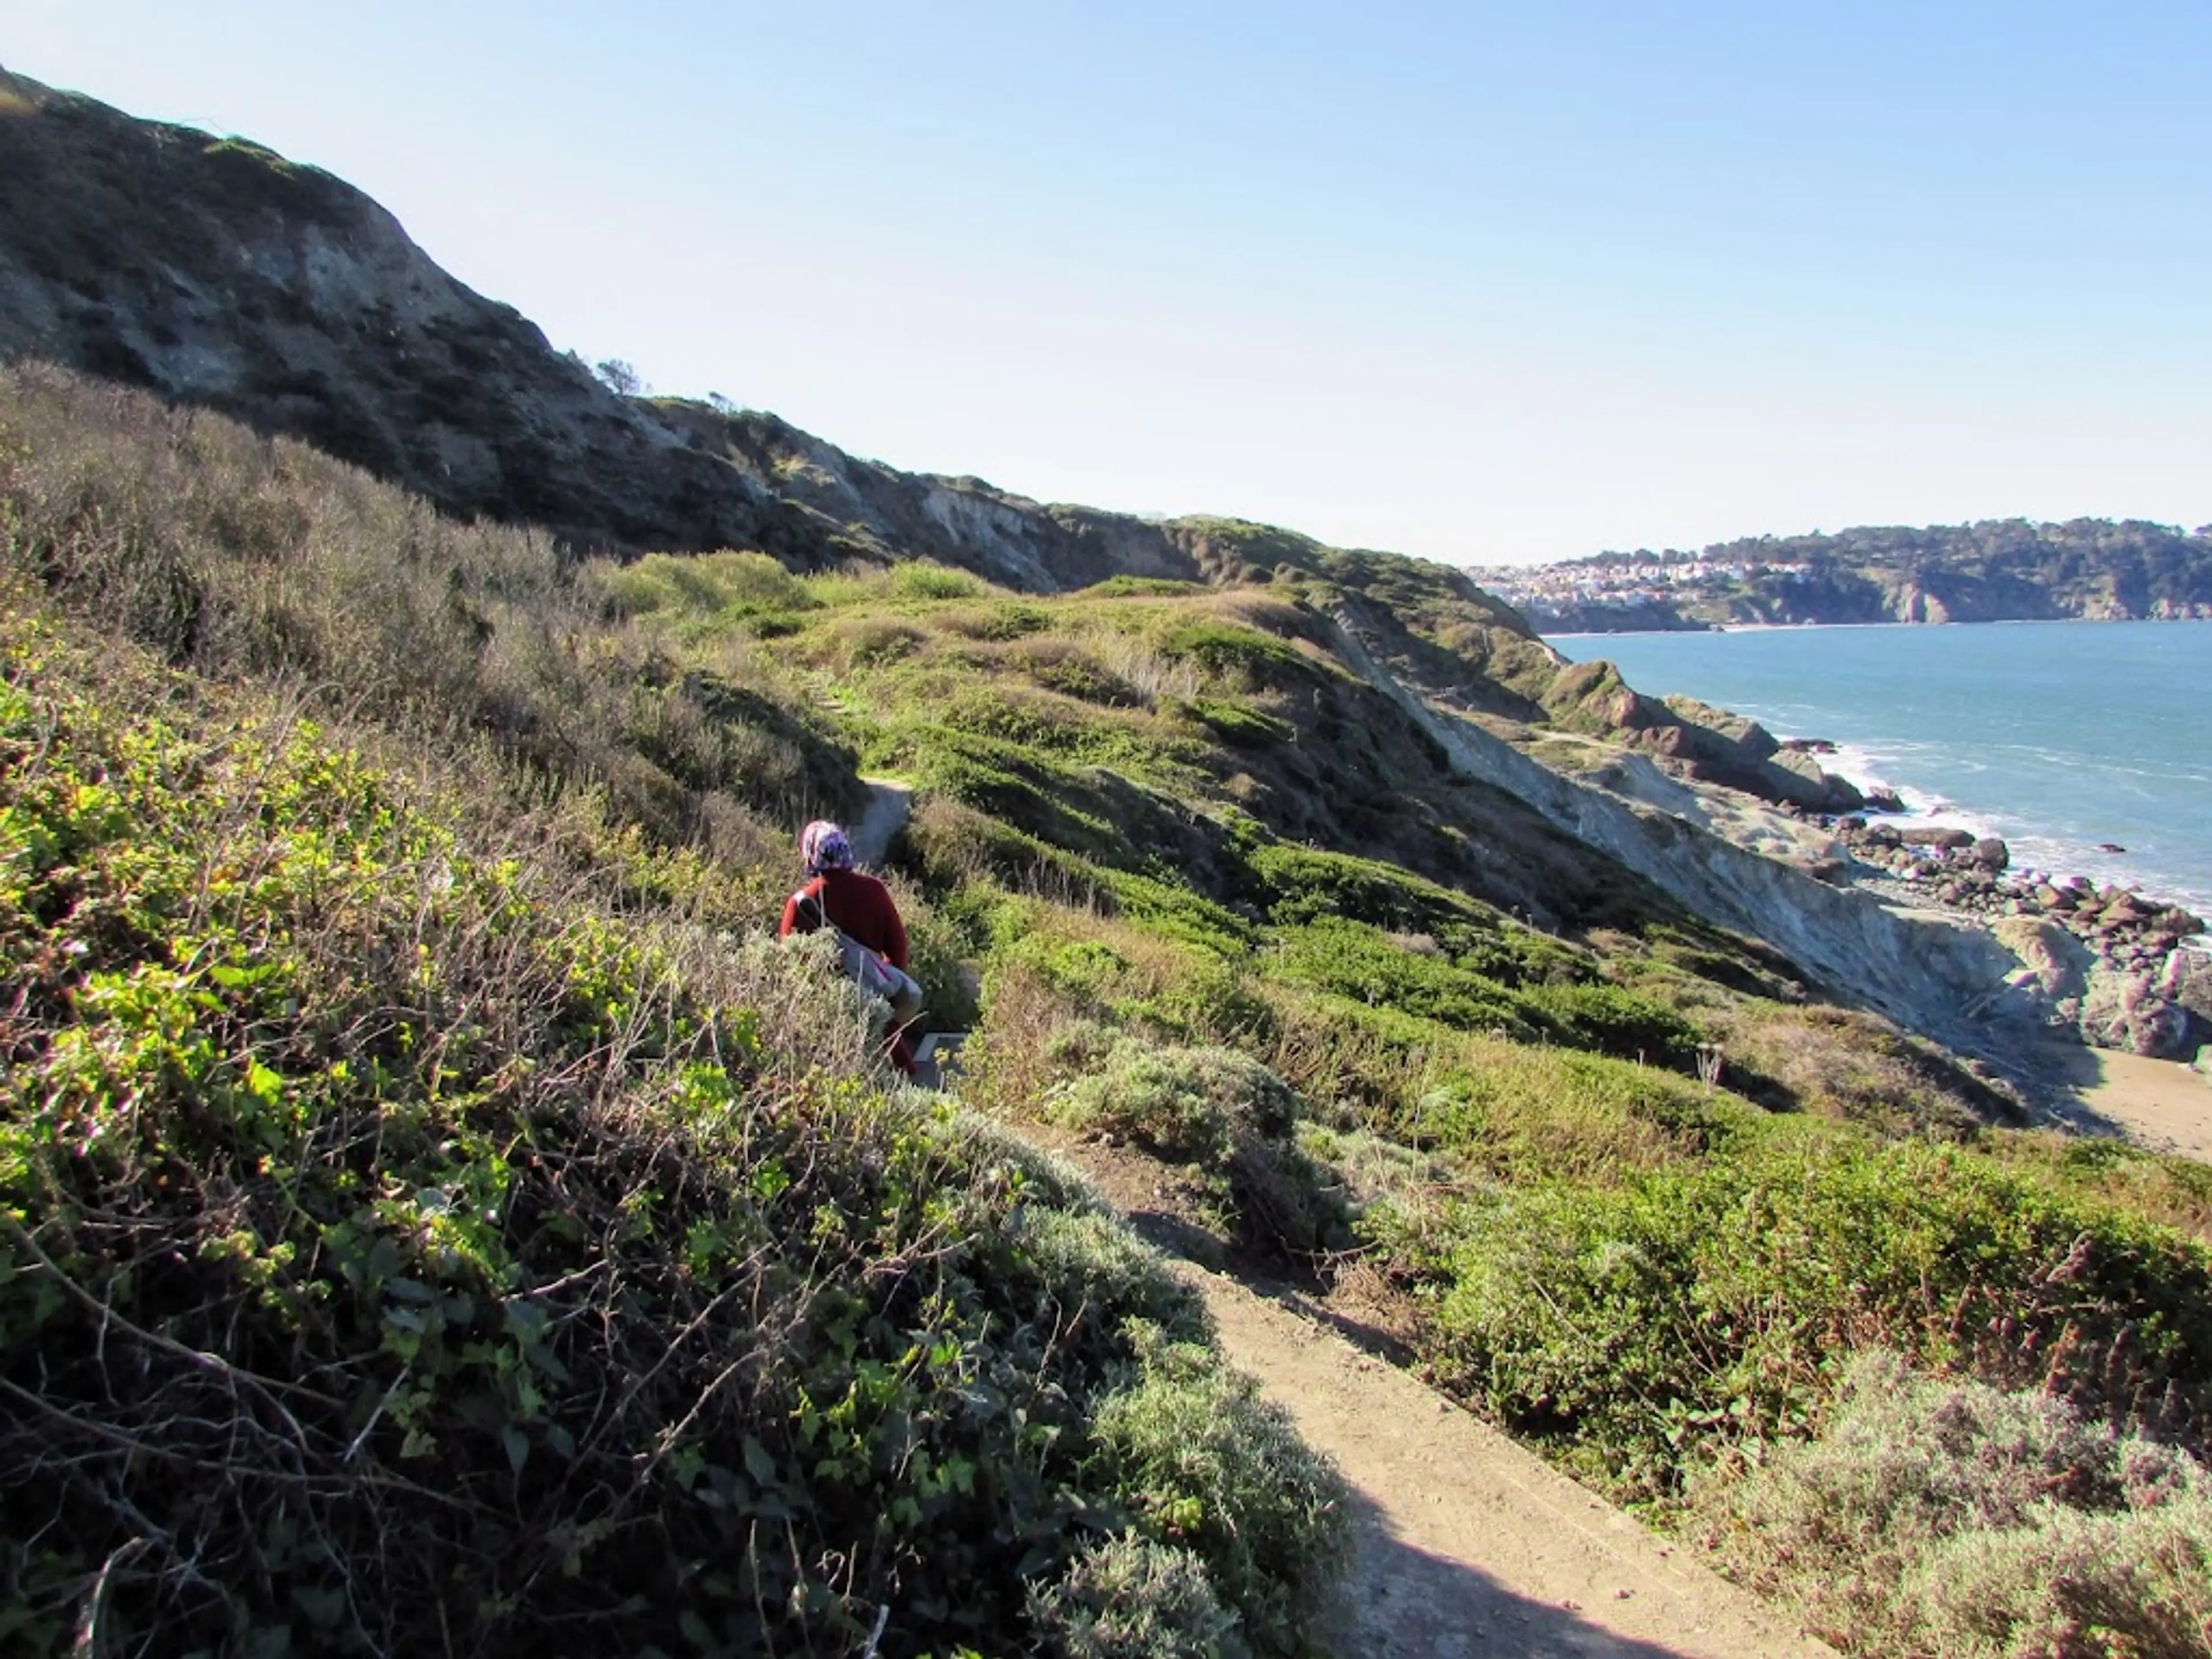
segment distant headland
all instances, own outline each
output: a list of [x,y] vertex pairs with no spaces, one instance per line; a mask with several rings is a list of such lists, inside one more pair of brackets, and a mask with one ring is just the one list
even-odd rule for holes
[[1726,626],[2082,619],[2126,620],[2212,617],[2212,524],[2189,530],[2144,521],[2081,519],[2055,524],[2004,519],[1953,526],[1854,528],[1837,533],[1743,538],[1692,550],[1614,552],[1538,567],[1483,567],[1469,571],[1479,585],[1517,607],[1539,633],[1700,630]]

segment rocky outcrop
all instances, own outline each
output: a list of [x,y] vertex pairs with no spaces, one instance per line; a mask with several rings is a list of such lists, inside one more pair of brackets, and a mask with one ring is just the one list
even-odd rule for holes
[[2212,958],[2199,947],[2204,923],[2191,913],[2118,888],[2096,889],[2076,878],[2054,883],[2032,872],[2013,872],[2004,842],[1940,826],[1899,826],[1844,817],[1832,826],[1847,861],[1837,878],[1890,884],[1893,899],[1943,907],[1984,921],[2021,963],[2011,978],[2047,1025],[2072,1030],[2087,1042],[2159,1058],[2185,1059],[2212,1038]]
[[593,544],[763,545],[805,555],[817,539],[753,482],[696,449],[648,403],[617,395],[512,308],[477,295],[428,260],[387,211],[343,181],[244,142],[131,118],[94,101],[0,74],[0,356],[46,357],[301,438],[461,514],[535,522]]
[[1853,813],[1868,805],[1865,797],[1849,781],[1826,772],[1807,747],[1786,747],[1757,722],[1686,696],[1652,698],[1628,687],[1612,662],[1601,659],[1563,666],[1543,696],[1546,712],[1571,727],[1613,735],[1680,777],[1737,789],[1765,801],[1828,814]]
[[[1514,794],[1558,828],[1621,862],[1698,914],[1773,946],[1828,991],[1883,1013],[1904,1027],[2004,1067],[2016,1063],[2021,1039],[2035,1030],[2040,1012],[2027,999],[2006,994],[2019,962],[1982,928],[1937,914],[1899,915],[1868,895],[1829,887],[1797,863],[1747,848],[1676,813],[1550,769],[1487,731],[1418,696],[1379,665],[1363,647],[1354,618],[1342,616],[1344,658],[1431,735],[1455,771]],[[1774,833],[1801,851],[1819,830],[1776,816]],[[1682,787],[1651,772],[1656,788]]]

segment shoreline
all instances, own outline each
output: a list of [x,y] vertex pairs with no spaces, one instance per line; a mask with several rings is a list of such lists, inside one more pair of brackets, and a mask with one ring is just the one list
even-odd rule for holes
[[2142,1149],[2212,1164],[2212,1077],[2179,1061],[2154,1060],[2123,1051],[2068,1045],[2057,1058],[2092,1132],[2110,1129]]
[[[2018,1057],[2039,1127],[2090,1136],[2117,1136],[2142,1151],[2212,1164],[2212,1040],[2197,1048],[2196,1058],[2157,1056],[2096,1041],[2071,1020],[2046,1025],[2039,1041],[2030,1039]],[[2014,917],[2041,932],[2061,925],[2051,914],[2024,908],[1996,916],[1943,897],[1937,880],[1909,881],[1850,855],[1841,884],[1895,912],[1930,914],[1996,940],[2021,961],[2021,976],[2033,980],[2051,970],[2046,938],[2042,964],[2034,961],[2039,952],[2006,938],[1998,922]],[[2092,935],[2076,940],[2094,962],[2091,981],[2098,972],[2141,986],[2164,982],[2165,974],[2150,968],[2142,956],[2125,956]],[[2172,940],[2165,953],[2199,958],[2212,978],[2212,933],[2203,929]],[[2181,1017],[2201,1032],[2207,1018],[2201,1010]],[[2128,1006],[2128,991],[2118,993],[2118,1006]]]
[[[1961,988],[1957,1015],[1986,1032],[1990,1042],[1953,1049],[1994,1066],[2018,1090],[2033,1127],[2087,1135],[2119,1135],[2149,1152],[2177,1152],[2212,1164],[2212,938],[2197,917],[2118,888],[2100,890],[2085,882],[2047,892],[2064,908],[2048,908],[1995,839],[1945,848],[1905,842],[1895,817],[1881,820],[1875,839],[1845,827],[1861,815],[1822,816],[1781,807],[1738,789],[1659,772],[1655,766],[1643,776],[1668,779],[1663,789],[1634,787],[1635,769],[1605,778],[1601,786],[1680,818],[1721,839],[1894,915],[1931,918],[1991,942],[2014,966],[1974,991]],[[2174,1054],[2183,1042],[2203,1052],[2203,1071],[2186,1059],[2142,1054],[2140,1048]],[[1919,878],[1906,880],[1901,866],[1917,867]]]
[[[2008,841],[2014,868],[2034,869],[2056,885],[2074,874],[2212,916],[2212,847],[2204,829],[2212,799],[2187,692],[2203,685],[2203,644],[2212,644],[2212,619],[2183,619],[2182,628],[2072,627],[2075,618],[2022,618],[1988,623],[1753,624],[1723,630],[1780,636],[1743,641],[1741,648],[1679,629],[1556,636],[1560,653],[1582,661],[1612,657],[1630,688],[1669,687],[1747,720],[1873,798],[1868,810],[1896,815],[1897,826],[1947,825]],[[1936,638],[1933,627],[2041,629],[2035,640],[2021,632]],[[2063,709],[2029,707],[2059,684],[2069,688]],[[1984,665],[2003,692],[2000,698],[1976,690]],[[2038,665],[2063,659],[2065,678],[2045,684]],[[1923,670],[1939,692],[1915,691],[1912,675]],[[1790,640],[1810,626],[1829,641]],[[2107,743],[2100,721],[2118,722]],[[1803,758],[1778,757],[1804,770]]]
[[[2010,855],[2033,848],[2029,864],[2007,866],[2009,871],[2031,883],[2052,886],[2120,887],[2148,906],[2212,912],[2212,896],[2180,884],[2162,890],[2155,872],[2141,873],[2124,866],[2097,871],[2080,866],[2066,869],[2061,860],[2131,859],[2128,848],[2115,843],[2092,844],[2042,832],[2033,827],[2002,828],[2003,811],[1974,806],[1886,775],[1871,755],[1853,743],[1802,734],[1775,734],[1784,748],[1798,748],[1820,758],[1826,771],[1859,789],[1871,803],[1859,812],[1839,816],[1862,818],[1868,825],[1886,824],[1901,833],[1917,830],[1958,829],[1980,840],[2003,840]],[[1900,803],[1897,809],[1870,804],[1883,799]]]
[[1659,637],[1687,635],[1789,632],[1814,630],[1923,629],[1955,628],[2055,626],[2083,623],[2153,623],[2205,622],[2212,617],[2184,616],[2113,617],[2078,616],[2051,617],[2008,617],[1951,619],[1938,623],[1892,619],[1876,622],[1725,623],[1680,627],[1549,631],[1536,629],[1538,640],[1547,644],[1558,640],[1586,640],[1620,637]]

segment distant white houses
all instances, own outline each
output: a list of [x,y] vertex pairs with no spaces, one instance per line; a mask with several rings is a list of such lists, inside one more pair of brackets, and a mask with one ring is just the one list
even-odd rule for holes
[[1738,583],[1761,577],[1794,582],[1805,577],[1805,566],[1754,560],[1715,560],[1700,556],[1632,555],[1613,559],[1536,567],[1472,567],[1468,573],[1480,586],[1522,609],[1553,610],[1596,605],[1631,605],[1668,602],[1711,585]]

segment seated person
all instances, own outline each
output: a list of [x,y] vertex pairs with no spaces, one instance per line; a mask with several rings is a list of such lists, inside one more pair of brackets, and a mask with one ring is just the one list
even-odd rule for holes
[[891,1006],[893,1022],[886,1048],[894,1065],[906,1076],[915,1075],[915,1061],[904,1032],[921,1011],[922,989],[908,973],[908,941],[895,902],[883,881],[854,869],[850,842],[839,824],[817,820],[803,830],[799,848],[810,878],[786,902],[779,936],[831,927],[841,936],[845,969],[869,993],[882,997]]

